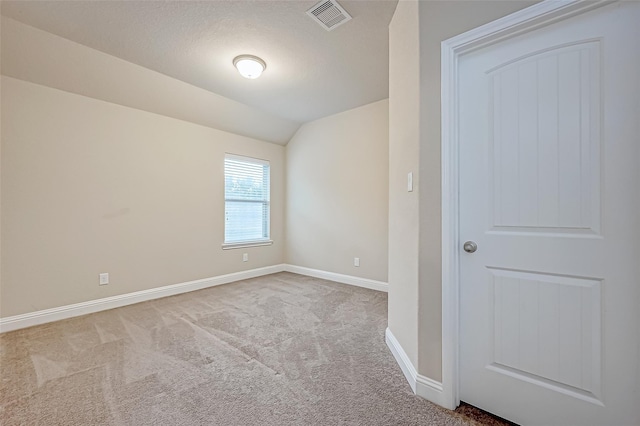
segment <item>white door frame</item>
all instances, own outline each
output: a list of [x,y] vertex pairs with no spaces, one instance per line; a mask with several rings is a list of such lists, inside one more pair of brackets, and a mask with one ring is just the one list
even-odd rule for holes
[[613,2],[605,0],[546,0],[530,7],[442,42],[441,47],[441,103],[442,125],[441,150],[442,186],[442,377],[443,397],[441,402],[446,408],[453,409],[459,405],[459,290],[460,286],[459,265],[460,258],[459,235],[459,139],[458,88],[459,84],[458,63],[461,56],[472,51],[570,17]]

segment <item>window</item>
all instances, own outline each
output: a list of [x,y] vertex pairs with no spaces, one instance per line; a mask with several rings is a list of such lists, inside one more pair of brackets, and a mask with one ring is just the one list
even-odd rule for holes
[[250,245],[262,245],[271,244],[269,227],[270,219],[270,166],[268,161],[227,154],[225,158],[225,235],[223,248],[244,247]]

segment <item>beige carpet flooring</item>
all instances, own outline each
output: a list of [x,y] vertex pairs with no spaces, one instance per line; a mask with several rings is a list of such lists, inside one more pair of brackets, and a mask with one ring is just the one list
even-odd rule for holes
[[474,420],[441,408],[413,395],[384,341],[387,315],[387,294],[289,273],[280,273],[3,334],[0,338],[0,425],[11,425],[463,425],[476,424]]

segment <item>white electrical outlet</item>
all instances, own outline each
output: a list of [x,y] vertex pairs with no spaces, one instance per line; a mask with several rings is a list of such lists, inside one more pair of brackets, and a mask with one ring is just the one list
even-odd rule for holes
[[360,265],[360,259],[357,257],[355,257],[354,260],[354,265],[355,267],[359,267]]
[[247,262],[249,258],[248,255],[248,253],[243,253],[243,259],[242,257],[243,262]]
[[107,285],[109,282],[109,274],[107,273],[100,273],[99,276],[99,285]]

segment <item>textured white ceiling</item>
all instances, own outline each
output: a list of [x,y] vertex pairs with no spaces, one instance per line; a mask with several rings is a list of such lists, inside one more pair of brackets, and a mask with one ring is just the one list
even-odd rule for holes
[[[388,26],[398,0],[380,1],[340,1],[341,5],[353,16],[353,20],[330,32],[325,31],[305,13],[316,1],[90,1],[6,1],[2,2],[2,14],[16,20],[164,74],[292,121],[302,123],[388,97]],[[258,80],[248,80],[238,74],[232,64],[232,59],[239,54],[251,54],[263,58],[267,64],[266,72]]]

